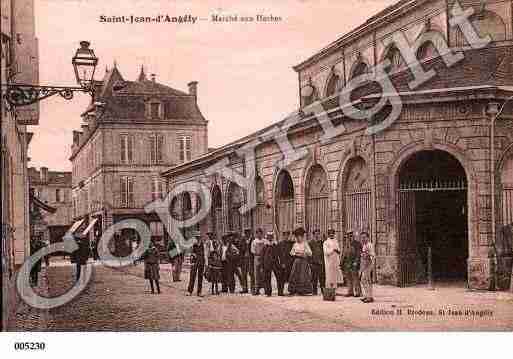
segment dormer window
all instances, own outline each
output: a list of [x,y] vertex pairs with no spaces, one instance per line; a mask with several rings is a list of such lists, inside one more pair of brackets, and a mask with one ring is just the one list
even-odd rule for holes
[[158,103],[151,103],[150,106],[150,110],[151,118],[158,118],[160,113],[160,104]]
[[163,106],[161,102],[157,100],[150,100],[146,105],[146,114],[148,118],[153,119],[158,119],[163,118]]

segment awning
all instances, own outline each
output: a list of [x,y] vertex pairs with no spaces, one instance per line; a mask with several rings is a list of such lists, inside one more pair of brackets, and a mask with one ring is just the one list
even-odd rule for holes
[[93,227],[98,220],[98,218],[94,218],[96,219],[93,219],[82,233],[82,235],[87,235],[89,232]]
[[57,210],[57,208],[50,206],[47,204],[38,199],[36,196],[31,193],[29,197],[30,198],[30,202],[32,203],[34,207],[38,208],[50,213],[55,213]]
[[69,229],[69,233],[73,234],[80,226],[85,221],[85,217],[84,219],[79,220],[75,222],[74,223]]

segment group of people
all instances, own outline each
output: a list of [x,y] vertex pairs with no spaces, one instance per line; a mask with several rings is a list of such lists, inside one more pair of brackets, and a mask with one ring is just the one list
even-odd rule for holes
[[[187,289],[188,295],[192,295],[196,289],[196,296],[202,296],[204,277],[210,284],[210,294],[215,295],[222,293],[235,293],[237,279],[240,285],[240,293],[249,293],[260,296],[262,289],[267,296],[272,296],[272,276],[274,275],[277,285],[277,296],[284,296],[286,284],[288,295],[318,295],[319,288],[325,299],[334,300],[339,267],[342,269],[348,288],[347,296],[359,297],[363,295],[362,301],[366,303],[372,302],[372,270],[375,256],[373,246],[368,234],[364,232],[354,237],[351,232],[346,247],[341,251],[333,229],[327,230],[327,237],[322,237],[319,230],[314,230],[311,237],[307,239],[304,228],[300,227],[291,232],[286,232],[281,240],[277,240],[273,232],[264,233],[262,229],[257,229],[254,238],[249,228],[241,235],[235,232],[227,233],[219,240],[210,231],[204,239],[198,231],[191,234],[195,239],[190,255],[191,268]],[[143,256],[145,267],[145,278],[149,280],[152,293],[160,293],[159,257],[156,247],[152,244]],[[178,281],[184,253],[176,253],[173,257],[173,281]]]

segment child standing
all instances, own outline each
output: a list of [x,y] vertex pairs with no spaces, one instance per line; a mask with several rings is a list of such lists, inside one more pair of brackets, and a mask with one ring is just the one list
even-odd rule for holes
[[143,255],[142,258],[144,261],[144,278],[149,280],[150,285],[151,289],[151,293],[153,294],[155,293],[154,282],[156,287],[158,295],[161,293],[159,281],[160,277],[159,271],[160,267],[159,260],[159,254],[157,249],[153,242],[151,242],[149,247]]

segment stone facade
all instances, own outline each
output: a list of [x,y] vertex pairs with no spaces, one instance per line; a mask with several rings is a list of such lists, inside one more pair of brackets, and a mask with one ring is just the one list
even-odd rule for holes
[[[39,108],[37,104],[18,108],[16,112],[9,108],[3,97],[4,88],[2,88],[1,124],[2,176],[2,278],[2,329],[6,328],[8,319],[14,314],[17,304],[14,281],[16,271],[23,263],[29,252],[30,245],[29,204],[27,166],[27,156],[28,146],[32,137],[32,133],[28,132],[26,125],[38,125]],[[34,7],[33,0],[20,0],[16,1],[2,0],[1,5],[1,73],[2,85],[16,82],[38,84],[38,62],[37,39],[35,35]]]
[[[473,6],[481,15],[471,19],[481,35],[491,34],[493,41],[481,50],[462,45],[447,23],[451,1],[402,1],[372,18],[363,25],[294,68],[299,74],[300,88],[309,84],[314,87],[313,98],[301,98],[300,122],[286,132],[295,151],[305,151],[305,155],[283,168],[276,166],[287,155],[274,140],[263,139],[270,127],[220,148],[197,160],[171,168],[163,174],[170,190],[179,184],[193,180],[206,184],[216,193],[220,189],[219,211],[203,221],[203,230],[214,229],[224,232],[231,229],[230,195],[234,176],[218,174],[206,175],[213,164],[227,158],[230,168],[244,175],[245,160],[235,152],[251,140],[261,142],[255,149],[257,181],[263,181],[263,220],[255,221],[255,212],[244,215],[244,226],[261,226],[282,235],[293,226],[302,225],[310,231],[318,226],[335,228],[343,247],[345,232],[368,230],[378,252],[374,278],[380,283],[405,286],[423,282],[426,278],[426,248],[433,247],[437,270],[442,278],[457,266],[471,289],[503,289],[508,287],[511,270],[511,245],[500,245],[505,237],[501,233],[512,223],[511,176],[510,167],[513,160],[513,105],[507,102],[500,118],[496,121],[493,170],[496,174],[496,238],[492,238],[491,199],[490,109],[497,103],[502,104],[512,95],[513,55],[511,1],[462,2],[464,6]],[[400,100],[403,106],[400,116],[383,131],[369,135],[365,134],[370,124],[379,123],[382,112],[369,119],[355,120],[342,113],[337,95],[351,77],[351,69],[358,67],[355,59],[371,66],[384,57],[384,39],[400,31],[411,40],[419,35],[421,25],[438,30],[452,49],[462,51],[463,59],[450,68],[434,53],[420,58],[425,71],[433,70],[438,74],[415,89],[408,88],[414,76],[406,66],[389,69],[390,79],[398,93],[395,97],[380,95],[390,101]],[[344,126],[344,131],[327,141],[322,139],[326,134],[316,119],[310,116],[316,104],[328,112],[333,126]],[[443,216],[427,204],[433,198],[442,202],[438,206],[448,211],[458,224],[457,229],[447,228],[446,233],[429,225],[442,228]],[[360,102],[372,104],[380,90],[369,83],[359,97]],[[327,183],[327,206],[323,196],[313,196],[311,178],[321,178],[320,183]],[[312,223],[312,208],[328,220],[328,224]],[[338,77],[336,86],[329,85],[334,71]],[[275,126],[280,128],[291,118],[287,118]],[[327,88],[336,89],[333,93],[326,93]]]
[[[105,102],[105,113],[99,117],[92,104],[83,115],[82,131],[74,131],[72,150],[72,200],[74,221],[85,218],[90,222],[98,218],[95,230],[90,232],[90,236],[98,235],[112,224],[126,218],[138,218],[147,222],[156,236],[163,236],[163,229],[159,222],[158,229],[152,223],[157,223],[157,217],[145,213],[144,207],[153,200],[162,197],[165,190],[165,184],[159,174],[165,169],[176,164],[194,159],[207,151],[207,122],[203,117],[197,105],[197,82],[190,82],[188,94],[156,82],[155,78],[147,79],[143,67],[137,81],[125,81],[116,67],[106,71],[104,79],[96,83],[96,96],[92,103]],[[114,90],[115,84],[123,83],[122,90]]]
[[41,220],[42,228],[36,228],[34,234],[41,237],[41,239],[48,243],[54,243],[62,240],[62,237],[73,222],[71,194],[71,172],[50,171],[45,167],[41,167],[39,171],[33,167],[28,168],[30,189],[34,191],[34,195],[37,199],[51,207],[56,209],[56,213],[51,213],[42,211],[43,218]]

